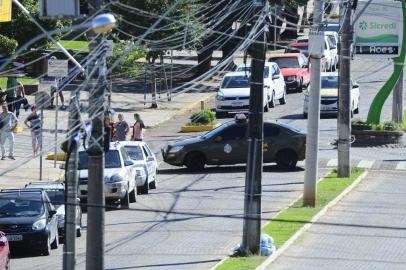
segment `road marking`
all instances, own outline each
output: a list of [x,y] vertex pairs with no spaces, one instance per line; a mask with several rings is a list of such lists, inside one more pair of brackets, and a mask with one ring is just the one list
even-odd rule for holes
[[328,167],[334,167],[338,165],[338,159],[332,159],[328,161],[327,166]]
[[396,170],[406,170],[406,161],[402,161],[398,163],[396,167]]
[[361,160],[358,164],[357,168],[358,167],[360,168],[364,168],[368,169],[372,168],[375,162],[375,160]]

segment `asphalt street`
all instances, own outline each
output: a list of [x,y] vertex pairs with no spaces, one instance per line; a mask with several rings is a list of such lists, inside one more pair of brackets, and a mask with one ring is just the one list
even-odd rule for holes
[[[106,212],[106,245],[105,249],[106,269],[209,269],[230,252],[240,242],[242,227],[243,199],[245,172],[245,166],[211,167],[198,174],[190,174],[184,169],[161,164],[158,177],[158,187],[147,195],[139,195],[137,203],[132,204],[130,210],[112,210]],[[295,171],[287,172],[280,171],[273,165],[264,166],[263,188],[263,222],[287,205],[301,193],[303,185],[304,167],[298,167]],[[390,75],[391,68],[378,69],[390,63],[382,61],[353,61],[354,78],[360,83],[361,101],[360,118],[366,118],[368,108],[378,89]],[[278,105],[265,115],[265,119],[282,121],[305,129],[307,121],[302,118],[303,94],[289,94],[286,106]],[[147,140],[157,154],[161,146],[169,142],[188,135],[178,133],[180,125],[187,121],[187,116],[178,116],[148,132]],[[49,256],[33,257],[29,254],[20,254],[12,259],[12,269],[62,269],[62,245]],[[320,123],[320,159],[329,159],[338,157],[336,150],[330,143],[337,137],[337,118],[323,118]],[[398,160],[406,160],[405,148],[352,148],[353,158],[361,159]],[[77,269],[85,269],[86,227],[83,236],[77,240]],[[384,119],[390,120],[391,98],[384,108]],[[320,168],[320,175],[327,173],[328,169]],[[86,214],[83,222],[86,224]],[[379,155],[372,154],[379,151]],[[378,73],[372,72],[379,69]]]

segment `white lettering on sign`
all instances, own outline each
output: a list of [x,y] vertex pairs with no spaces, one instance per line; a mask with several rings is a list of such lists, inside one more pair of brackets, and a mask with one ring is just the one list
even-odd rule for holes
[[65,77],[68,75],[68,60],[61,60],[53,59],[49,59],[48,62],[48,76],[60,78]]

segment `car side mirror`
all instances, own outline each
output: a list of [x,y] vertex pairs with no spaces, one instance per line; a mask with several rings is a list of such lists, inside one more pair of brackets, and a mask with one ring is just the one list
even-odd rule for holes
[[58,211],[54,210],[50,210],[49,213],[49,217],[53,217],[56,213]]
[[147,161],[150,162],[155,161],[154,157],[151,156],[147,158]]
[[220,142],[224,139],[220,136],[217,136],[214,140],[216,142]]
[[127,168],[127,166],[131,166],[135,164],[131,161],[129,160],[128,160],[124,162],[124,164]]
[[279,79],[280,77],[280,75],[274,75],[273,74],[272,79]]

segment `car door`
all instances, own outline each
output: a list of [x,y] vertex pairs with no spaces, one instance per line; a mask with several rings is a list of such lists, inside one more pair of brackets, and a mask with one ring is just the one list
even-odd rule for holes
[[220,165],[227,164],[231,164],[246,163],[248,147],[246,134],[247,134],[247,124],[239,124],[237,125],[233,125],[224,130],[218,134],[212,139],[212,143],[210,144],[209,159],[211,163]]
[[277,92],[277,96],[278,98],[282,98],[285,90],[285,82],[282,75],[278,65],[275,62],[272,66],[272,75],[274,79],[273,80],[276,86]]
[[50,201],[49,197],[45,194],[44,195],[44,200],[47,213],[47,224],[49,227],[50,234],[51,238],[51,242],[55,239],[57,231],[57,218],[56,214],[55,214],[51,216],[50,215],[49,213],[56,210]]
[[152,157],[152,153],[151,151],[147,151],[149,150],[144,143],[142,146],[141,145],[143,151],[146,158],[147,173],[148,177],[148,181],[153,181],[152,176],[154,175],[155,171],[155,160],[153,155]]
[[303,83],[304,85],[308,85],[310,82],[310,78],[309,63],[307,58],[303,55],[301,55],[301,59],[302,59],[300,63],[301,63],[301,67],[300,65],[302,71]]
[[131,160],[127,154],[124,147],[120,147],[119,151],[122,159],[123,159],[122,164],[125,167],[127,180],[129,184],[129,191],[132,191],[135,187],[136,183],[135,182],[135,178],[136,174],[135,167],[134,165],[130,166],[125,166],[125,163],[127,161],[131,161]]
[[276,154],[280,147],[278,145],[278,138],[280,134],[280,130],[278,126],[274,124],[270,123],[265,123],[264,126],[264,136],[263,151],[263,155],[264,163],[269,163],[274,161],[275,157]]

